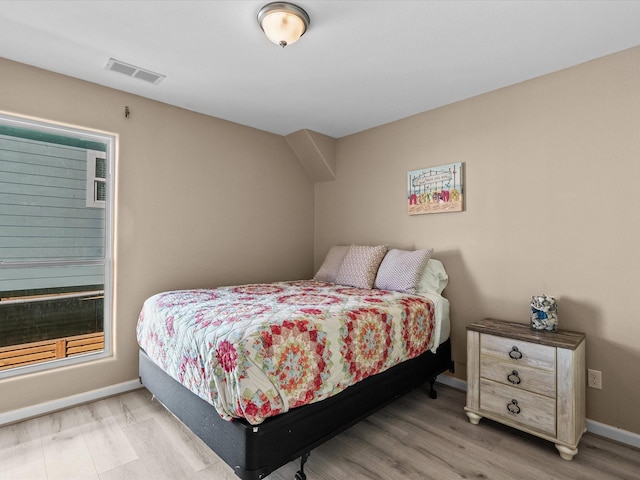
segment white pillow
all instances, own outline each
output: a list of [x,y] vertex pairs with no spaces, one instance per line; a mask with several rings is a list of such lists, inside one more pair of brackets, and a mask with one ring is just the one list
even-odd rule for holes
[[434,293],[440,295],[447,285],[448,283],[448,276],[442,263],[438,260],[431,258],[427,263],[427,264],[418,283],[417,292]]
[[394,249],[390,249],[385,256],[380,265],[375,282],[375,287],[379,289],[396,291],[415,294],[417,289],[418,283],[434,249],[417,250],[413,251]]
[[336,277],[342,263],[350,247],[348,246],[333,246],[327,254],[322,265],[314,277],[315,280],[325,282],[335,283]]

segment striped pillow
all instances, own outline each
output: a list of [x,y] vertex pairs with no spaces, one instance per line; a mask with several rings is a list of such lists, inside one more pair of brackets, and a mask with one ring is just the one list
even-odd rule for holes
[[314,277],[314,279],[318,281],[334,283],[338,272],[346,255],[349,250],[350,246],[333,246],[327,254],[322,265]]
[[373,246],[369,246],[351,245],[346,255],[338,272],[335,283],[360,288],[371,289],[373,285],[380,263],[384,257],[387,250],[387,245]]
[[425,268],[434,249],[407,251],[395,249],[391,249],[384,258],[380,266],[375,282],[375,287],[379,289],[390,290],[408,293],[415,294],[423,271]]

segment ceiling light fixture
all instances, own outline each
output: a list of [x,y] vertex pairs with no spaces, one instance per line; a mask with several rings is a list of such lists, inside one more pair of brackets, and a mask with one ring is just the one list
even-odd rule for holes
[[296,5],[285,2],[274,2],[264,6],[258,13],[257,18],[261,28],[270,41],[282,47],[295,43],[306,31],[310,23],[310,19],[307,13],[301,8]]

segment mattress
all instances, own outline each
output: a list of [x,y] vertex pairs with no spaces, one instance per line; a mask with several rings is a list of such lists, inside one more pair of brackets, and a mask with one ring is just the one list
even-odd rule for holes
[[436,327],[433,334],[434,338],[433,346],[431,350],[434,354],[438,346],[445,342],[450,336],[451,331],[450,318],[450,303],[448,299],[436,293],[430,293],[422,292],[417,294],[427,298],[434,304],[434,314],[436,321]]
[[358,382],[429,350],[433,351],[449,337],[448,301],[437,294],[412,295],[382,290],[366,290],[314,281],[299,281],[165,292],[150,297],[144,304],[138,321],[137,336],[140,346],[154,363],[173,378],[215,407],[222,419],[244,418],[255,426],[268,418],[299,406],[317,402],[340,392]]

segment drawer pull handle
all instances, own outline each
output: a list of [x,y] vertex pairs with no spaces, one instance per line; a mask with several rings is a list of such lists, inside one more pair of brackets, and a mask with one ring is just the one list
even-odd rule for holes
[[512,373],[507,376],[508,381],[513,384],[516,385],[520,384],[521,383],[521,379],[519,376],[518,372],[515,370],[513,370]]
[[511,351],[508,353],[509,357],[515,360],[518,360],[522,358],[524,356],[523,355],[518,349],[516,346],[513,346]]
[[521,411],[521,410],[516,399],[512,399],[511,403],[507,403],[507,409],[510,413],[518,415]]

